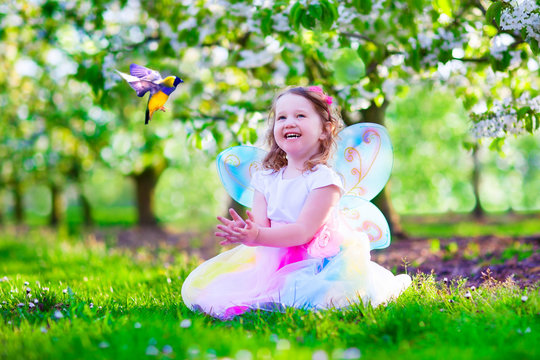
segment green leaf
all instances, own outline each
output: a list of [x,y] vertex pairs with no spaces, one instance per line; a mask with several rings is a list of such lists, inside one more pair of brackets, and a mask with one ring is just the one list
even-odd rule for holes
[[309,10],[309,14],[316,19],[319,20],[322,18],[322,12],[323,14],[322,8],[320,4],[311,4],[313,5],[309,5],[308,10]]
[[495,20],[496,25],[499,26],[501,13],[503,8],[504,4],[502,1],[498,1],[491,4],[486,12],[486,22],[492,25]]
[[302,12],[301,21],[302,26],[307,29],[310,30],[316,27],[316,20],[307,10],[303,10]]
[[464,140],[462,144],[465,149],[469,151],[474,149],[475,148],[477,144],[474,142],[469,141],[465,140]]
[[294,28],[298,29],[300,25],[300,10],[302,9],[301,4],[297,1],[292,7],[289,14],[289,19],[290,23]]
[[502,146],[504,145],[505,139],[506,138],[495,138],[491,143],[489,146],[489,149],[493,151],[498,151],[496,152],[502,153]]
[[272,27],[273,23],[272,14],[272,10],[267,8],[268,9],[263,9],[261,12],[261,30],[264,35],[268,35],[274,32]]
[[526,106],[517,110],[517,114],[518,118],[520,118],[522,117],[532,109],[528,106]]
[[534,121],[532,116],[525,116],[522,121],[524,121],[525,127],[525,128],[528,132],[532,134],[534,129]]
[[362,14],[368,14],[372,11],[372,7],[373,5],[371,0],[353,0],[353,6]]
[[451,0],[433,0],[432,3],[433,8],[439,13],[441,13],[445,14],[450,17],[452,17],[452,7]]
[[334,77],[337,82],[343,84],[352,84],[358,82],[361,78],[365,76],[365,64],[359,56],[357,52],[349,48],[342,48],[336,52],[333,58]]
[[534,55],[540,55],[540,51],[539,42],[534,39],[531,38],[529,41],[529,44],[532,51]]

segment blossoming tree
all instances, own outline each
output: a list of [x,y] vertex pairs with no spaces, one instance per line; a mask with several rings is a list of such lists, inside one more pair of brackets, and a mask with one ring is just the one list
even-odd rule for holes
[[[92,85],[94,102],[118,114],[114,128],[119,135],[140,137],[129,119],[137,114],[132,108],[138,98],[128,99],[118,91],[119,80],[112,68],[126,68],[131,61],[170,71],[186,80],[171,106],[173,118],[186,123],[193,143],[210,151],[239,142],[255,142],[257,138],[256,124],[264,119],[267,107],[276,89],[291,84],[318,84],[338,100],[347,126],[361,120],[384,124],[385,110],[396,94],[404,93],[413,81],[430,81],[453,88],[471,114],[471,134],[473,139],[492,138],[494,147],[500,147],[505,136],[535,131],[540,123],[538,90],[540,17],[538,1],[434,0],[361,0],[339,1],[325,0],[277,1],[257,0],[245,1],[221,0],[173,2],[158,0],[148,3],[135,0],[108,1],[94,0],[61,3],[46,0],[41,4],[13,0],[0,6],[1,30],[17,27],[24,23],[38,33],[37,41],[45,41],[65,55],[64,64],[73,78]],[[136,174],[152,169],[153,179],[146,191],[151,191],[166,162],[160,155],[161,142],[170,136],[156,137],[151,150],[139,139],[140,151],[128,154],[131,162],[122,161],[125,167],[133,166]],[[399,222],[392,209],[386,190],[381,194],[379,205],[389,218],[395,233],[400,231]],[[107,150],[101,154],[104,162],[116,158]],[[154,160],[145,162],[140,171],[134,168],[143,158]]]

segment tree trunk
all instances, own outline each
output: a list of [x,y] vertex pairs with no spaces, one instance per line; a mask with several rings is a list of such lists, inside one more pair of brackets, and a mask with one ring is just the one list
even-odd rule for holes
[[137,203],[138,225],[143,226],[157,226],[157,220],[154,211],[154,199],[155,187],[160,174],[152,167],[147,167],[143,172],[132,176],[135,182]]
[[51,212],[49,222],[50,226],[54,227],[58,226],[62,216],[62,205],[61,188],[57,185],[51,182],[49,185],[51,193]]
[[20,182],[16,180],[13,184],[14,207],[14,217],[16,225],[22,225],[22,224],[24,220],[24,204],[22,191],[22,187]]
[[242,218],[246,218],[246,212],[248,208],[237,202],[231,197],[230,198],[226,213],[223,217],[230,218],[229,209],[231,208],[235,210]]
[[0,225],[1,227],[4,223],[4,214],[3,209],[5,208],[3,202],[3,192],[4,191],[0,190]]
[[472,211],[474,218],[479,219],[484,218],[485,212],[481,204],[480,197],[480,176],[481,168],[478,153],[479,148],[478,145],[475,145],[472,150],[473,164],[472,179],[473,191],[475,202],[475,206]]
[[[390,183],[389,181],[383,189],[372,201],[382,212],[386,218],[389,224],[391,233],[394,237],[401,238],[406,236],[401,224],[400,216],[395,210],[391,202],[390,189]],[[385,112],[389,104],[389,103],[386,99],[380,107],[379,107],[372,101],[370,106],[366,109],[362,110],[362,114],[363,122],[377,123],[384,126]]]
[[82,213],[83,225],[87,227],[93,226],[92,211],[91,205],[88,199],[84,193],[82,184],[79,184],[78,189],[79,187],[79,202],[81,207]]

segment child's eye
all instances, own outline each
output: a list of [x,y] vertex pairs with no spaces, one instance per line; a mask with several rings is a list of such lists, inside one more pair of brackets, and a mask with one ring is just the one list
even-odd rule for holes
[[306,116],[302,114],[298,114],[297,117],[304,117]]
[[279,116],[277,120],[284,120],[285,118],[285,116]]

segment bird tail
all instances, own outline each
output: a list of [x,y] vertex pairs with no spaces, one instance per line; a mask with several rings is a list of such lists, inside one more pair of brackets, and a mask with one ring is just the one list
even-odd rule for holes
[[146,126],[149,122],[151,118],[152,114],[150,113],[149,106],[151,96],[149,96],[147,105],[145,115],[145,124]]

